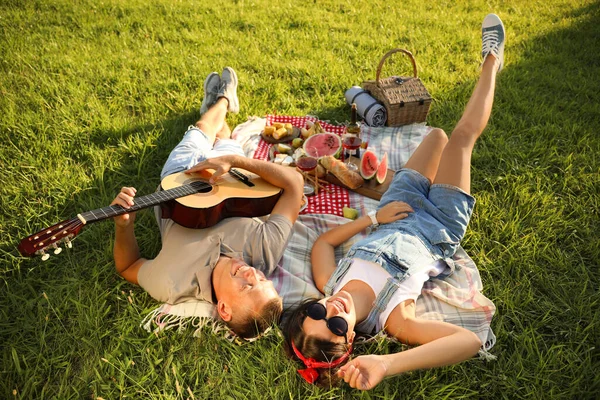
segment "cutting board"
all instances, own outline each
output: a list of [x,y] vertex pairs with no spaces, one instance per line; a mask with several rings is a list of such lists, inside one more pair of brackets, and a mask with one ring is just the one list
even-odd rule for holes
[[[362,186],[356,189],[351,189],[341,183],[334,175],[329,172],[325,175],[324,179],[328,182],[338,185],[347,189],[365,196],[376,200],[380,200],[383,194],[387,189],[392,182],[395,171],[388,168],[386,179],[383,184],[378,184],[375,178],[364,182]],[[360,161],[352,156],[349,161],[353,163]]]

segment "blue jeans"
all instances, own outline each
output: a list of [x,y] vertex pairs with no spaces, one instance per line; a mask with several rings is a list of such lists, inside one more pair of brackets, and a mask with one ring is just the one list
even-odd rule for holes
[[370,333],[374,328],[380,312],[384,310],[387,302],[402,281],[412,274],[439,260],[445,261],[449,268],[442,275],[449,275],[454,269],[452,258],[464,235],[473,210],[475,199],[459,188],[450,185],[440,184],[431,185],[425,177],[416,171],[408,169],[402,169],[396,173],[390,186],[381,199],[378,209],[393,201],[405,201],[415,210],[405,218],[388,224],[381,225],[367,237],[354,244],[346,256],[340,262],[324,288],[325,294],[330,297],[338,281],[345,275],[354,257],[379,264],[390,273],[391,277],[378,295],[373,308],[367,319],[357,326],[358,331]]

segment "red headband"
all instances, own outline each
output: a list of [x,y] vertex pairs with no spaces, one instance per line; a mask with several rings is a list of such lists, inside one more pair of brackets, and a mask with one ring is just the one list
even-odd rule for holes
[[339,358],[334,361],[330,362],[326,362],[318,361],[312,358],[305,358],[296,347],[293,341],[290,340],[292,348],[296,356],[304,363],[307,368],[305,369],[298,369],[297,371],[308,383],[313,384],[316,380],[318,378],[319,374],[316,368],[329,368],[334,367],[340,364],[346,360],[349,356],[352,350],[352,345],[350,345],[348,351]]

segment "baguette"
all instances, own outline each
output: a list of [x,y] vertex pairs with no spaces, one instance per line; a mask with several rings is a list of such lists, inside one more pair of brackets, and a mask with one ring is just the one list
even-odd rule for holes
[[332,156],[325,156],[320,159],[321,164],[338,179],[344,185],[351,189],[356,189],[361,186],[364,182],[363,178],[357,172],[351,171],[347,168],[346,164],[341,161],[336,159]]

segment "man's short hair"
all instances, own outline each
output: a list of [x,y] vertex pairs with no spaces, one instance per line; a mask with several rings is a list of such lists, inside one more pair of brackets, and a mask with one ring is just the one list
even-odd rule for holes
[[233,317],[230,321],[225,324],[237,335],[245,339],[250,339],[255,337],[264,332],[266,329],[279,322],[283,309],[282,299],[280,297],[276,297],[267,302],[258,313],[252,313],[244,315],[239,318]]

